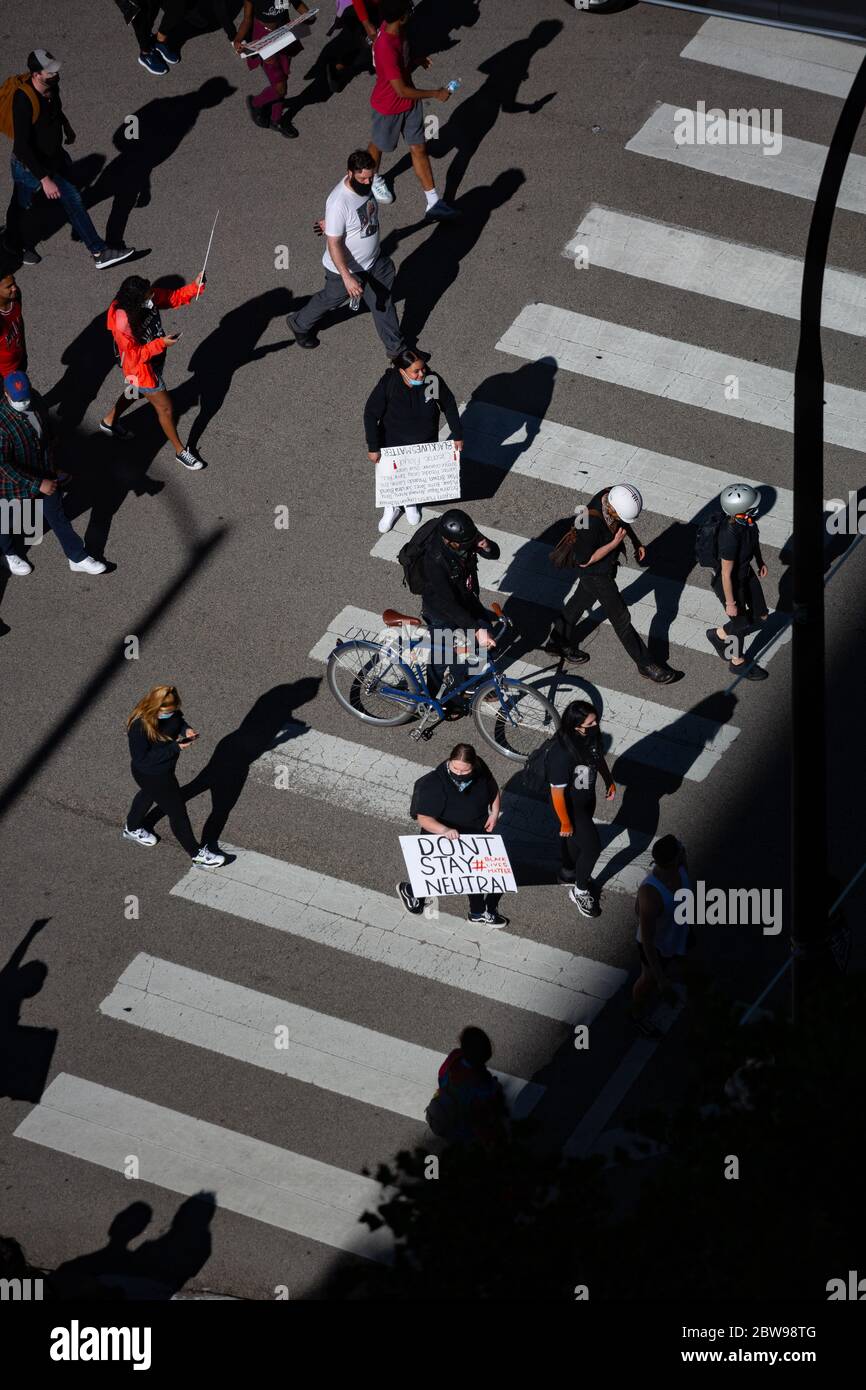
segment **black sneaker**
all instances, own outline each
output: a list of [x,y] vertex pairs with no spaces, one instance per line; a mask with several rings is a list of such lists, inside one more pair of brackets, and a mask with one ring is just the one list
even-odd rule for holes
[[721,658],[729,660],[726,650],[729,638],[719,638],[718,634],[715,628],[711,628],[704,631],[707,639]]
[[107,247],[94,258],[94,264],[99,271],[112,265],[126,260],[135,254],[135,248],[115,248]]
[[684,673],[664,665],[651,661],[645,664],[639,664],[637,668],[641,675],[657,684],[664,685],[673,683],[681,679]]
[[497,911],[488,910],[478,914],[468,913],[468,920],[475,924],[484,925],[496,928],[501,928],[508,925],[509,920]]
[[299,132],[288,116],[284,115],[272,128],[285,137],[294,139],[299,137]]
[[248,112],[254,124],[259,128],[263,128],[269,124],[269,118],[266,109],[255,107],[253,104],[253,96],[247,96],[246,101]]
[[34,248],[24,247],[20,253],[22,264],[30,266],[35,266],[41,263],[42,259],[41,255]]
[[601,915],[601,910],[595,898],[591,892],[586,890],[581,890],[575,885],[570,888],[568,895],[569,899],[574,903],[581,915],[590,918],[595,918]]
[[765,669],[754,663],[744,662],[737,665],[731,660],[728,666],[729,671],[748,680],[758,681],[762,681],[768,678],[768,674]]
[[590,654],[577,647],[567,643],[561,643],[554,638],[543,645],[542,650],[562,660],[575,664],[582,664],[590,660]]
[[311,349],[319,346],[319,339],[313,332],[305,332],[297,328],[293,316],[290,314],[286,316],[286,321],[295,336],[295,342],[299,347]]
[[423,912],[424,906],[424,900],[414,897],[411,891],[411,884],[404,882],[398,882],[396,886],[396,890],[406,910],[413,915],[419,915]]

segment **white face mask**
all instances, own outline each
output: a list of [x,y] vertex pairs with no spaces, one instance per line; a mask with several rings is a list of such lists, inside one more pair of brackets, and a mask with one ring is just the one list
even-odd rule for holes
[[144,307],[150,309],[154,309],[154,303],[152,299],[147,299],[149,300],[144,301]]
[[30,409],[30,400],[24,401],[9,401],[11,408],[17,412],[23,413]]

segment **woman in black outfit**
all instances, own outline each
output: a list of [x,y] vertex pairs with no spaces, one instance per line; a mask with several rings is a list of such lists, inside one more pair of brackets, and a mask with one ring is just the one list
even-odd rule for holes
[[[458,839],[463,834],[494,834],[501,810],[501,792],[492,774],[472,745],[461,743],[453,749],[449,758],[432,771],[419,778],[414,787],[410,812],[424,833]],[[468,899],[468,917],[471,922],[499,928],[508,924],[496,907],[497,894],[469,894]],[[425,900],[414,897],[409,881],[396,884],[398,894],[407,910],[414,915],[424,912]]]
[[563,711],[560,730],[547,754],[546,767],[552,803],[560,823],[560,843],[562,863],[560,881],[570,883],[569,897],[584,917],[600,916],[600,908],[591,884],[591,874],[600,853],[600,838],[593,819],[596,803],[596,781],[600,772],[606,785],[608,801],[616,796],[616,788],[604,756],[598,716],[593,704],[586,701],[573,701]]
[[[444,414],[451,433],[455,450],[462,451],[461,424],[455,397],[443,379],[428,367],[415,349],[406,348],[394,359],[369,396],[364,411],[364,426],[369,459],[374,463],[379,462],[381,448],[437,442],[439,438],[441,415]],[[385,507],[378,528],[381,533],[389,531],[396,521],[402,507]],[[408,504],[405,509],[408,522],[414,526],[420,521],[421,513],[418,504]]]
[[160,685],[152,689],[137,705],[127,721],[132,776],[140,788],[132,802],[123,831],[123,837],[145,846],[155,846],[158,837],[143,827],[143,822],[153,806],[167,816],[174,835],[197,867],[212,868],[225,864],[225,855],[199,846],[191,827],[184,799],[175,774],[175,766],[181,750],[189,747],[199,735],[185,723],[178,690],[173,685]]

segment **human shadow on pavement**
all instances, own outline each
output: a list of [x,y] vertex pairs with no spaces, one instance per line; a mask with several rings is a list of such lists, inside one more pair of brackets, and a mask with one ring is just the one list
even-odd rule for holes
[[551,404],[558,365],[554,356],[545,357],[521,364],[516,370],[491,374],[475,388],[462,415],[464,447],[461,463],[461,497],[467,500],[488,499],[496,495],[502,481],[534,444]]
[[131,117],[126,117],[111,137],[117,153],[85,195],[88,210],[110,197],[112,204],[105,230],[106,241],[111,245],[123,245],[129,216],[135,207],[145,207],[151,202],[153,171],[172,158],[203,112],[217,106],[238,90],[222,76],[207,78],[197,90],[151,101],[133,114],[138,126],[130,125]]
[[136,1201],[118,1213],[110,1225],[106,1244],[97,1250],[65,1261],[49,1278],[50,1292],[61,1300],[96,1297],[135,1300],[167,1301],[200,1272],[210,1257],[212,1247],[211,1224],[217,1205],[213,1192],[200,1191],[181,1203],[167,1232],[132,1249],[130,1245],[150,1224],[154,1212],[147,1202]]
[[[438,225],[400,265],[394,286],[394,299],[405,301],[401,329],[406,342],[415,343],[423,331],[430,315],[458,279],[462,262],[476,247],[493,213],[504,206],[514,196],[526,180],[520,169],[509,169],[499,174],[489,186],[477,186],[460,199],[458,206],[463,215],[459,222]],[[389,256],[410,228],[387,237],[383,249]]]
[[450,37],[455,30],[474,27],[480,16],[480,0],[421,0],[415,6],[409,20],[407,34],[412,52],[427,56],[446,51],[457,46],[460,40]]
[[106,326],[107,303],[65,349],[61,357],[65,372],[43,396],[45,405],[55,412],[61,429],[71,429],[81,424],[89,407],[96,398],[104,382],[116,363],[110,334]]
[[0,1097],[33,1102],[38,1102],[44,1090],[58,1036],[57,1029],[22,1025],[20,1019],[22,1004],[39,993],[47,979],[48,969],[44,962],[32,960],[22,964],[23,959],[38,933],[45,927],[50,918],[35,920],[0,971]]
[[[305,732],[309,726],[295,718],[294,710],[316,699],[322,678],[315,676],[276,686],[260,696],[235,730],[220,739],[205,767],[181,791],[186,803],[207,790],[211,796],[211,811],[202,830],[201,843],[209,847],[217,846],[230,816],[246,785],[252,764],[265,753]],[[162,817],[155,809],[146,822],[146,827],[151,830]]]
[[[516,41],[479,65],[478,70],[487,76],[481,87],[460,99],[459,93],[451,114],[435,140],[428,141],[429,155],[437,161],[454,152],[444,183],[443,196],[453,202],[474,156],[502,114],[537,114],[557,95],[553,91],[530,104],[518,100],[519,89],[529,77],[532,58],[558,36],[564,26],[559,21],[545,20],[537,24],[526,38]],[[389,173],[389,177],[396,177],[412,164],[408,154]]]

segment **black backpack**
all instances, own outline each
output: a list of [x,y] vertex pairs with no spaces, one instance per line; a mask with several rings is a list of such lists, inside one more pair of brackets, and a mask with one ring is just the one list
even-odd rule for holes
[[720,528],[727,518],[720,510],[712,514],[702,522],[698,524],[695,542],[695,557],[698,565],[714,569],[718,568],[719,562],[718,542]]
[[547,753],[557,740],[557,735],[553,735],[531,753],[524,764],[521,776],[522,789],[525,794],[540,796],[547,794],[549,786],[547,770]]
[[424,566],[424,554],[439,523],[439,516],[430,519],[421,526],[400,549],[397,557],[403,571],[403,582],[413,594],[419,595],[423,594],[425,577]]

